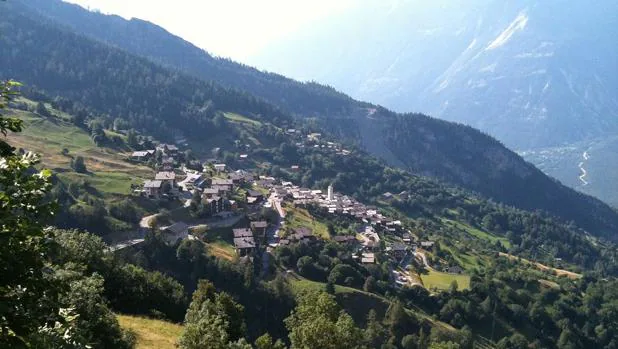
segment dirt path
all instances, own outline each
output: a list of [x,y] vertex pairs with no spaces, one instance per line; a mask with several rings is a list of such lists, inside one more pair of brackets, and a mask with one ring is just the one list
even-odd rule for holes
[[550,267],[537,262],[533,262],[529,260],[508,254],[502,252],[498,252],[500,256],[506,257],[512,260],[517,260],[523,262],[527,264],[532,264],[540,270],[545,271],[550,271],[554,273],[559,276],[565,276],[571,279],[578,279],[582,277],[582,274],[575,273],[567,270]]
[[150,229],[150,223],[152,219],[157,215],[155,214],[153,215],[143,217],[140,221],[140,228],[149,229]]

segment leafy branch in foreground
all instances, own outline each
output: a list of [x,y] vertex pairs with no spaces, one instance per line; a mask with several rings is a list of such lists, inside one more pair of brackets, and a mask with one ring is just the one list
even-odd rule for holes
[[[11,80],[0,83],[0,110],[5,109],[13,98],[18,95],[17,89],[22,85],[14,80]],[[14,132],[22,132],[23,123],[22,120],[15,118],[9,118],[5,117],[0,114],[0,133],[6,137],[9,131]],[[13,155],[14,149],[4,140],[0,139],[0,156],[5,157]]]

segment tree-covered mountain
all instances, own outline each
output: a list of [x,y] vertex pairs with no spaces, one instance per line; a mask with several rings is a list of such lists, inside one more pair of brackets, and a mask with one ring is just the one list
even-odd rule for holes
[[[3,4],[7,10],[2,20],[3,31],[11,34],[2,37],[4,76],[16,77],[53,95],[63,96],[72,100],[74,104],[93,108],[93,112],[126,119],[131,126],[166,140],[179,135],[198,139],[211,136],[219,130],[212,110],[238,111],[282,126],[293,125],[295,121],[283,111],[246,93],[222,87],[215,82],[207,82],[172,70],[168,70],[148,60],[77,34],[68,27],[46,18],[22,3]],[[548,211],[567,220],[572,220],[593,234],[613,237],[618,220],[618,214],[602,202],[575,192],[550,179],[493,139],[482,135],[474,129],[433,119],[425,116],[401,117],[386,110],[357,102],[347,113],[331,114],[316,119],[322,131],[343,136],[349,139],[361,139],[360,144],[370,152],[386,159],[389,163],[426,175],[435,176],[476,191],[496,200],[526,209]],[[405,133],[395,131],[408,129],[420,132],[424,137],[422,142],[412,142]],[[309,92],[302,96],[311,105],[318,105]],[[459,149],[466,149],[470,151],[462,156]],[[82,15],[92,15],[82,9]]]
[[315,83],[301,83],[277,74],[261,72],[254,68],[234,62],[228,59],[213,57],[205,51],[149,22],[138,19],[126,20],[118,16],[86,11],[82,7],[57,0],[41,0],[21,1],[32,10],[54,19],[82,34],[105,42],[172,68],[184,71],[202,79],[217,81],[223,86],[244,90],[296,114],[308,116],[346,113],[354,102],[351,98],[331,88]]

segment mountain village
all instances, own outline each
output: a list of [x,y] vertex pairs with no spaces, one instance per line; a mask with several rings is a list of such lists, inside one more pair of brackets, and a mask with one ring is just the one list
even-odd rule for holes
[[[139,237],[112,244],[111,250],[118,250],[143,243],[146,231],[157,228],[168,245],[174,245],[185,239],[201,239],[205,227],[227,228],[228,240],[233,247],[236,257],[240,259],[252,258],[258,254],[264,257],[282,246],[298,243],[309,244],[327,240],[346,246],[358,262],[365,265],[387,262],[391,267],[392,281],[397,287],[423,285],[421,279],[414,270],[414,266],[433,270],[424,254],[434,246],[435,242],[430,240],[420,240],[419,236],[403,225],[402,221],[383,214],[377,207],[366,205],[349,196],[336,192],[332,184],[325,190],[304,188],[283,179],[258,174],[251,170],[247,154],[240,154],[237,163],[241,165],[235,170],[215,157],[200,164],[201,170],[188,168],[183,162],[179,145],[161,143],[151,150],[137,151],[130,154],[130,161],[151,164],[157,172],[154,177],[134,189],[134,194],[146,197],[152,200],[179,201],[179,210],[194,212],[200,206],[200,219],[176,220],[167,225],[157,227],[151,223],[153,216],[142,219]],[[343,218],[354,223],[355,231],[344,234],[319,233],[312,228],[313,221],[300,226],[291,223],[287,211],[296,208],[318,210],[322,213],[333,218]],[[309,134],[303,137],[298,130],[290,129],[285,132],[296,140],[296,147],[312,147],[318,150],[332,152],[346,157],[350,152],[337,143],[322,141],[317,133]],[[462,274],[462,268],[455,266],[444,270],[451,273]],[[291,166],[288,172],[298,171],[298,166]],[[385,193],[383,198],[388,199],[394,194]],[[269,211],[275,214],[263,214]]]

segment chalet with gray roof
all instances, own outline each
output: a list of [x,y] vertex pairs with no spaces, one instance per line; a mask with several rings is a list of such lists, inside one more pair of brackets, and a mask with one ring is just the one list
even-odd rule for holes
[[170,171],[160,171],[162,172],[158,172],[155,176],[155,180],[157,181],[161,181],[164,183],[166,182],[173,186],[175,185],[176,181],[176,175],[174,172]]
[[450,266],[452,267],[448,267],[447,271],[449,272],[447,273],[458,274],[462,274],[464,270],[461,267],[457,266]]
[[432,248],[434,246],[435,242],[433,241],[422,241],[421,243],[421,247],[426,248]]
[[289,237],[291,238],[289,239],[303,242],[306,241],[312,241],[316,240],[316,237],[311,229],[305,227],[301,227],[293,230],[294,233]]
[[233,180],[229,179],[214,178],[211,182],[211,187],[216,187],[214,186],[223,187],[227,187],[227,191],[232,191],[234,186]]
[[375,254],[373,253],[362,253],[361,263],[364,264],[375,264],[376,260],[375,259]]
[[234,242],[235,249],[237,254],[242,257],[250,255],[254,252],[256,248],[256,244],[254,238],[251,236],[242,237],[234,238],[233,242]]
[[149,180],[144,182],[144,193],[149,197],[158,197],[161,193],[162,185],[163,181],[155,180],[151,181]]
[[391,246],[391,252],[395,258],[399,259],[404,258],[407,252],[407,248],[405,245],[398,243],[396,243]]
[[216,196],[219,194],[219,190],[215,188],[207,188],[203,189],[203,197],[206,198],[213,198],[211,197]]
[[214,164],[214,169],[218,172],[224,172],[226,168],[226,164]]
[[175,155],[179,150],[177,146],[175,145],[170,144],[166,144],[162,143],[164,144],[159,144],[156,148],[156,150],[160,151],[165,154],[168,155]]
[[216,196],[212,196],[212,197],[204,199],[203,203],[205,203],[209,210],[211,215],[215,215],[225,210],[224,204],[224,200],[222,197]]
[[152,158],[155,152],[155,150],[147,150],[143,151],[136,151],[132,153],[131,158],[132,160],[137,161],[144,162],[142,161],[147,161]]
[[333,239],[336,242],[344,244],[353,243],[357,241],[355,237],[350,235],[337,235],[339,236],[334,236]]
[[162,229],[162,237],[168,245],[174,245],[180,241],[184,239],[188,238],[188,231],[189,227],[186,223],[182,222],[177,222],[170,226]]
[[268,223],[265,221],[254,221],[250,223],[250,227],[253,232],[256,235],[254,236],[265,237],[267,228],[268,228]]
[[249,237],[253,237],[253,232],[251,229],[247,228],[234,228],[233,231],[234,238]]

